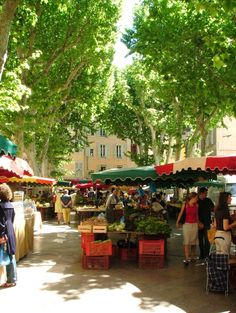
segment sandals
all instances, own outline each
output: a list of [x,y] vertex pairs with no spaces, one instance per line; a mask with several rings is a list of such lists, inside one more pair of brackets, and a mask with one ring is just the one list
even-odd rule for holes
[[16,286],[16,283],[3,283],[5,284],[1,285],[1,288],[8,288]]

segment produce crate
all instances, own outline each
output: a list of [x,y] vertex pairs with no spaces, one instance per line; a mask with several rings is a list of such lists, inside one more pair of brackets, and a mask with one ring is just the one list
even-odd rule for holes
[[78,227],[78,231],[82,233],[91,233],[92,231],[92,225],[86,225],[80,224]]
[[139,268],[145,269],[146,268],[159,269],[164,267],[164,256],[162,255],[144,255],[140,254],[139,257]]
[[93,233],[107,233],[107,225],[93,225]]
[[133,247],[131,248],[119,248],[119,257],[121,261],[123,261],[136,260],[138,256],[138,249]]
[[89,256],[83,255],[82,258],[82,265],[83,269],[93,269],[97,270],[98,269],[102,269],[106,270],[109,269],[110,265],[109,260],[109,256]]
[[147,255],[161,255],[161,256],[165,254],[165,247],[164,240],[162,239],[160,240],[140,240],[139,243],[139,254],[142,255],[142,254]]
[[102,242],[87,242],[85,246],[85,252],[86,256],[108,256],[112,255],[112,241],[110,240]]
[[85,250],[86,245],[89,241],[90,242],[94,241],[94,234],[92,233],[81,233],[81,247]]

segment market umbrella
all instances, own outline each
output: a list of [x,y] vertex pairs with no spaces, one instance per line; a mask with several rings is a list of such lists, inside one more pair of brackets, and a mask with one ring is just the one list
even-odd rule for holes
[[71,178],[71,183],[75,185],[77,184],[90,183],[93,181],[90,179],[76,178],[72,179]]
[[200,176],[202,180],[215,179],[216,181],[217,177],[215,173],[207,173],[203,171],[195,173],[186,171],[188,172],[166,175],[158,175],[155,170],[155,166],[148,166],[144,167],[126,168],[121,168],[112,169],[94,173],[91,174],[93,181],[100,181],[106,184],[127,185],[136,186],[140,184],[151,184],[157,187],[162,188],[169,188],[177,186],[182,188],[191,187],[195,182],[199,180]]
[[18,165],[12,158],[6,155],[2,155],[0,158],[0,176],[5,177],[15,177],[19,178],[23,177],[24,172],[23,168]]
[[193,186],[196,187],[212,187],[223,188],[225,187],[225,183],[220,181],[212,180],[208,180],[210,181],[203,181],[195,182]]
[[23,169],[23,174],[29,176],[33,176],[34,174],[33,170],[29,165],[27,161],[21,158],[17,157],[15,159],[16,164]]
[[54,185],[56,182],[56,180],[52,178],[48,178],[36,176],[24,176],[21,178],[13,177],[9,178],[9,182],[13,182],[25,184],[40,185]]
[[16,155],[17,149],[17,145],[15,144],[7,138],[1,135],[0,136],[0,150],[1,154],[10,155],[8,156],[15,157]]
[[58,180],[56,183],[57,186],[64,187],[72,187],[72,183],[69,181]]
[[102,182],[106,184],[126,185],[141,184],[147,183],[150,181],[155,181],[158,177],[157,173],[155,172],[155,168],[152,166],[145,166],[145,167],[123,168],[115,168],[98,172],[92,173],[91,176],[93,181],[98,181]]
[[90,182],[88,183],[83,183],[77,184],[74,186],[78,189],[84,189],[94,187],[92,188],[101,189],[108,189],[109,187],[109,186],[105,184],[97,183]]
[[161,176],[174,174],[181,173],[187,173],[187,172],[191,173],[195,172],[200,174],[199,175],[206,173],[212,173],[217,174],[222,173],[223,175],[228,174],[232,175],[236,174],[236,156],[206,156],[204,157],[189,158],[182,160],[176,162],[158,166],[155,167],[157,174]]

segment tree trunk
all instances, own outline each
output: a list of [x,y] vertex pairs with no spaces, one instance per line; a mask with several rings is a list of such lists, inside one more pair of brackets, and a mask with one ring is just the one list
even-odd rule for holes
[[0,81],[1,81],[4,68],[7,57],[7,50],[9,38],[11,24],[14,18],[14,15],[20,0],[5,0],[2,7],[2,11],[0,15]]
[[154,157],[155,165],[159,165],[160,163],[160,159],[159,150],[157,146],[156,137],[156,131],[152,125],[149,125],[150,131],[151,129],[152,145],[153,155]]
[[181,138],[177,138],[176,140],[176,144],[175,157],[175,161],[176,161],[180,160],[181,154],[181,142],[182,144]]
[[166,155],[166,162],[164,163],[168,164],[169,163],[171,158],[172,158],[173,150],[172,145],[173,147],[173,137],[171,136],[170,135],[169,140],[168,149]]

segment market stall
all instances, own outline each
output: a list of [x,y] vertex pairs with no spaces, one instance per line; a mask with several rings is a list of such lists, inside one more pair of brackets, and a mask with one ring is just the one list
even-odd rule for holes
[[9,178],[8,182],[14,191],[24,191],[25,195],[25,198],[31,199],[35,201],[37,209],[41,214],[42,221],[46,219],[46,217],[54,215],[54,208],[52,191],[52,187],[56,182],[56,180],[51,178],[47,178],[36,176],[29,176],[25,175],[21,178],[13,177]]

